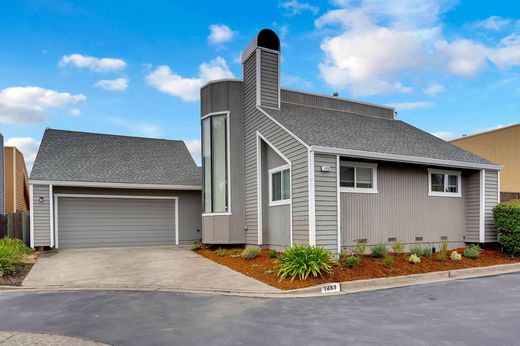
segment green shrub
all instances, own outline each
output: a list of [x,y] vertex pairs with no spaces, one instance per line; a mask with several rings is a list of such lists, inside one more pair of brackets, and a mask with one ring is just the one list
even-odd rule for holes
[[202,243],[198,242],[194,242],[192,245],[192,250],[200,250],[202,247]]
[[4,273],[11,273],[16,270],[16,268],[24,264],[23,259],[24,255],[31,253],[31,249],[26,246],[22,241],[17,239],[4,238],[0,240],[0,276]]
[[481,248],[476,244],[472,244],[468,246],[467,246],[464,251],[464,257],[471,258],[469,259],[474,259],[479,258],[481,252]]
[[450,259],[454,261],[458,261],[462,260],[462,255],[460,254],[456,251],[452,251],[450,255]]
[[383,261],[383,266],[388,269],[392,268],[394,263],[393,257],[389,256],[386,256]]
[[276,261],[278,265],[277,270],[277,275],[280,279],[291,278],[291,281],[297,277],[301,280],[306,280],[309,275],[316,277],[332,273],[332,262],[331,264],[332,254],[330,251],[320,247],[296,245],[285,251]]
[[391,245],[393,253],[400,254],[404,252],[404,245],[400,242],[396,242]]
[[217,256],[222,257],[223,257],[228,254],[228,251],[226,249],[218,248],[215,252]]
[[445,239],[441,244],[439,253],[438,258],[439,261],[445,262],[447,259],[448,242]]
[[410,253],[415,255],[419,257],[431,257],[432,255],[432,249],[431,247],[427,247],[415,246],[411,248]]
[[241,257],[248,260],[251,260],[259,256],[261,252],[261,250],[260,249],[256,247],[250,246],[251,247],[246,247],[243,251],[242,250]]
[[417,264],[421,262],[421,261],[420,257],[415,254],[412,253],[409,257],[408,259],[408,263],[409,262],[413,264]]
[[388,252],[386,245],[382,243],[379,244],[371,248],[371,251],[372,257],[377,258],[382,258],[386,256]]
[[364,255],[366,250],[366,243],[364,243],[358,242],[355,247],[353,251],[355,255],[360,256]]
[[271,258],[278,258],[278,252],[275,250],[270,250],[268,254],[268,257]]
[[520,200],[513,200],[515,201],[506,202],[497,204],[493,209],[493,214],[497,231],[499,235],[499,242],[506,253],[516,256],[520,256]]
[[343,258],[342,262],[346,267],[351,268],[359,264],[361,261],[359,258],[353,255],[350,255]]

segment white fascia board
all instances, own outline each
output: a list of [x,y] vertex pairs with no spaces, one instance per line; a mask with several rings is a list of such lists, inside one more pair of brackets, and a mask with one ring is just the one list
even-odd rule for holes
[[65,181],[57,181],[35,180],[30,180],[29,185],[45,185],[62,186],[85,187],[95,187],[112,188],[145,189],[154,189],[177,190],[202,190],[202,186],[188,185],[173,185],[151,184],[142,184],[120,183],[87,182]]
[[392,154],[366,151],[349,149],[344,149],[331,147],[311,145],[310,150],[319,153],[325,153],[360,158],[399,162],[434,165],[457,168],[482,169],[499,171],[503,168],[497,165],[472,163],[459,161],[439,159],[404,155]]

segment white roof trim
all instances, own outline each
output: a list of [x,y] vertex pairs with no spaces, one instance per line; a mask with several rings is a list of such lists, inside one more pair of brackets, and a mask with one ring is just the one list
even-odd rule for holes
[[473,163],[468,162],[440,159],[430,158],[413,156],[394,154],[356,150],[312,145],[310,150],[317,152],[325,153],[370,159],[378,159],[388,161],[434,165],[457,168],[482,169],[486,169],[499,171],[503,168],[497,165]]
[[154,189],[177,190],[202,190],[202,186],[194,185],[173,185],[151,184],[143,184],[121,183],[88,182],[68,181],[57,181],[35,180],[30,180],[29,185],[44,185],[63,186],[86,187],[116,188],[141,189]]

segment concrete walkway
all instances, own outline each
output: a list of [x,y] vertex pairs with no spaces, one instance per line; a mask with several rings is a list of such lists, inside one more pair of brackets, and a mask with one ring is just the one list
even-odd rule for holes
[[48,346],[98,346],[109,345],[80,338],[49,334],[36,333],[12,331],[0,331],[0,345],[11,346],[20,346],[24,345],[31,346],[35,345]]
[[206,290],[228,292],[277,292],[277,289],[205,258],[188,249],[170,246],[159,247],[138,247],[94,249],[62,250],[55,253],[44,253],[38,260],[24,281],[22,286],[26,288],[46,289],[53,288],[73,288],[87,289],[91,288],[118,289],[169,289],[205,291]]

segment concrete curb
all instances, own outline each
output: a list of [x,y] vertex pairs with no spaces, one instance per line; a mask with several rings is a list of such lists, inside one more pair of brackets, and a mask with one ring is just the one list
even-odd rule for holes
[[0,286],[0,293],[43,292],[48,291],[52,292],[61,291],[130,291],[153,292],[173,292],[195,294],[234,296],[256,298],[299,298],[325,296],[364,292],[385,289],[442,282],[464,279],[499,275],[520,272],[520,263],[508,264],[484,267],[480,267],[410,275],[404,276],[342,282],[340,284],[341,292],[321,294],[321,287],[325,285],[312,286],[307,288],[275,292],[269,291],[225,290],[206,288],[162,287],[153,287],[151,286],[139,287],[106,286],[100,287],[89,286],[81,287],[52,286],[38,287],[32,287]]

